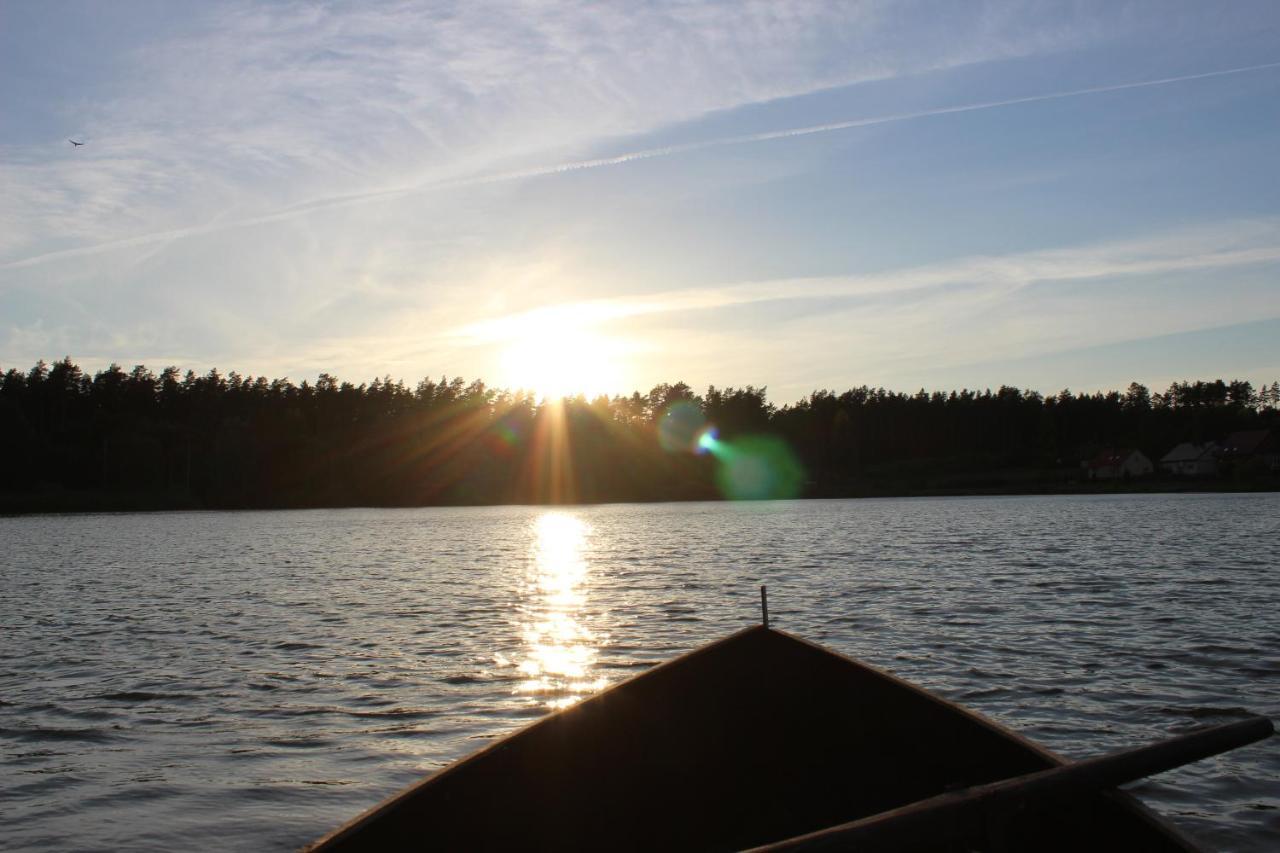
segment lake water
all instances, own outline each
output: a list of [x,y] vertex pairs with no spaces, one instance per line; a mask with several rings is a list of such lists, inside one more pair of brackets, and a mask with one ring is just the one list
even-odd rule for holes
[[[994,718],[1068,756],[1080,757],[1255,712],[1280,719],[1280,494],[868,500],[765,503],[145,514],[0,518],[0,814],[5,848],[41,850],[292,849],[321,834],[408,783],[561,705],[758,620],[758,585],[767,582],[774,625],[886,669]],[[1211,848],[1246,851],[1280,850],[1280,737],[1140,783],[1133,791]]]

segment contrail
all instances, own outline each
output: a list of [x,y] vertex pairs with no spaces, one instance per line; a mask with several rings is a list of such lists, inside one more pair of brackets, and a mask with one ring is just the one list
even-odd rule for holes
[[563,174],[721,147],[750,144],[967,112],[980,111],[1089,95],[1168,85],[1191,81],[1279,68],[1280,61],[1214,71],[1032,95],[1016,98],[986,101],[742,135],[730,136],[633,151],[607,157],[580,160],[533,168],[427,182],[396,188],[321,198],[250,218],[158,232],[72,249],[50,252],[0,264],[0,269],[21,268],[118,249],[161,242],[295,218],[314,212],[435,191]]

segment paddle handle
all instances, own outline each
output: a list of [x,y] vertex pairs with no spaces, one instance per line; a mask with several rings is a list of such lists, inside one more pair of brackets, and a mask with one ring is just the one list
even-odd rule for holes
[[1068,797],[1110,788],[1171,769],[1263,739],[1275,732],[1271,720],[1259,716],[1194,732],[1149,745],[1108,754],[1000,781],[943,794],[869,817],[754,849],[760,851],[874,850],[883,853],[978,836],[984,832],[988,817],[996,816],[1054,798]]

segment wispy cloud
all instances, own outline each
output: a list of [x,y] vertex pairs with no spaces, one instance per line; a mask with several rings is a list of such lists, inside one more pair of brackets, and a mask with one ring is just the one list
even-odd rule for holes
[[[680,376],[695,382],[740,375],[770,386],[782,401],[820,387],[835,388],[858,382],[928,384],[928,375],[957,377],[960,364],[985,365],[987,374],[998,371],[998,361],[1144,337],[1190,332],[1280,314],[1280,303],[1234,298],[1247,291],[1227,289],[1214,306],[1188,296],[1184,278],[1211,270],[1216,279],[1236,270],[1271,270],[1280,264],[1280,219],[1264,218],[1177,229],[1146,237],[999,256],[973,256],[875,274],[775,280],[555,305],[458,326],[452,336],[459,346],[493,347],[538,328],[576,325],[647,344],[652,368],[637,384]],[[764,319],[746,324],[742,312],[756,306]],[[1153,279],[1168,281],[1166,288],[1144,285]],[[1085,283],[1090,295],[1079,295]]]
[[503,340],[538,326],[571,323],[597,328],[626,319],[661,314],[683,314],[777,301],[848,299],[870,297],[892,298],[919,291],[941,291],[954,286],[968,286],[958,298],[966,301],[1002,295],[1036,284],[1208,270],[1280,262],[1280,219],[1260,219],[1181,229],[1145,238],[999,256],[977,256],[874,274],[747,282],[712,288],[695,288],[632,297],[577,301],[479,321],[459,327],[453,334],[465,342],[484,343]]
[[[410,193],[602,166],[615,159],[570,161],[525,170],[499,167],[670,125],[715,111],[855,83],[1062,48],[1093,36],[1090,20],[1046,28],[1018,4],[942,26],[923,26],[908,8],[877,0],[840,4],[754,1],[723,4],[469,3],[360,5],[219,3],[202,7],[175,35],[121,57],[119,77],[101,82],[72,119],[91,144],[71,152],[56,132],[47,146],[8,147],[0,158],[0,177],[8,189],[0,203],[0,248],[12,268],[297,217],[319,208],[391,198]],[[617,162],[658,153],[634,151]]]
[[[1261,36],[1247,44],[1264,4],[1209,11],[1193,3],[963,4],[890,0],[608,3],[583,2],[267,3],[232,1],[162,9],[113,5],[113,31],[132,35],[85,45],[100,56],[90,75],[70,66],[54,91],[0,85],[0,95],[41,101],[21,135],[0,127],[0,356],[8,364],[68,352],[93,364],[134,358],[307,375],[445,372],[492,378],[493,351],[539,322],[599,327],[644,338],[643,377],[670,379],[678,355],[718,382],[791,372],[798,382],[848,366],[981,350],[993,322],[1008,349],[1054,333],[1015,310],[1029,294],[1094,290],[1094,283],[1201,277],[1239,298],[1216,299],[1208,283],[1179,303],[1177,322],[1241,309],[1259,272],[1276,257],[1274,192],[1265,165],[1275,132],[1260,118],[1277,76]],[[1100,235],[1157,232],[1171,223],[1228,221],[1134,241],[1096,242]],[[42,77],[9,73],[15,52],[0,49],[0,81]],[[952,316],[989,328],[985,335],[945,327]],[[1176,322],[1158,306],[1134,312],[1166,327]],[[89,145],[72,151],[64,137],[84,134]],[[1063,316],[1079,317],[1080,305],[1052,306]],[[1104,324],[1076,321],[1078,338]],[[74,28],[46,27],[52,40]]]
[[970,103],[748,134],[722,137],[654,148],[635,150],[605,157],[568,161],[551,165],[427,182],[377,190],[318,198],[268,213],[236,220],[162,231],[87,246],[49,252],[0,264],[0,269],[18,268],[91,255],[105,251],[164,242],[236,228],[242,228],[290,219],[327,209],[389,200],[416,194],[458,189],[466,187],[551,176],[722,147],[765,142],[962,113],[1012,107],[1034,103],[1153,87],[1280,68],[1280,61],[1191,74],[1045,93],[1015,98]]
[[[1267,269],[1280,263],[1280,219],[1264,218],[1173,230],[1140,238],[994,256],[971,256],[873,274],[779,279],[601,299],[575,300],[495,317],[475,314],[487,306],[474,302],[405,311],[367,331],[316,333],[303,342],[277,338],[267,328],[239,337],[237,362],[282,375],[306,376],[325,369],[364,378],[385,373],[412,378],[427,364],[433,371],[503,381],[499,364],[502,347],[546,328],[576,328],[610,336],[644,356],[643,365],[626,378],[637,387],[672,378],[721,382],[734,375],[772,387],[776,399],[787,401],[818,387],[843,387],[854,382],[925,384],[927,375],[959,376],[961,365],[997,365],[998,361],[1146,336],[1184,332],[1280,314],[1280,305],[1225,296],[1212,308],[1172,287],[1163,302],[1146,291],[1129,293],[1131,282],[1211,271],[1216,279],[1236,269]],[[39,324],[17,333],[38,350],[111,353],[113,332],[97,326],[88,338]],[[168,345],[146,322],[131,332],[130,352]],[[768,321],[745,329],[736,311],[762,309]],[[1079,304],[1077,286],[1088,281],[1106,286]],[[204,359],[170,351],[166,361],[187,364]],[[218,314],[206,319],[235,329],[238,319]]]

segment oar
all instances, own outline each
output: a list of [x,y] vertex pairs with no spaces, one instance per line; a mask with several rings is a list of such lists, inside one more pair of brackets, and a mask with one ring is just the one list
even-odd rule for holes
[[759,851],[872,850],[883,853],[981,836],[989,820],[1057,798],[1063,798],[1111,788],[1270,737],[1275,728],[1269,719],[1259,716],[1198,731],[1142,747],[1120,751],[1000,781],[950,792],[861,819],[753,849]]

